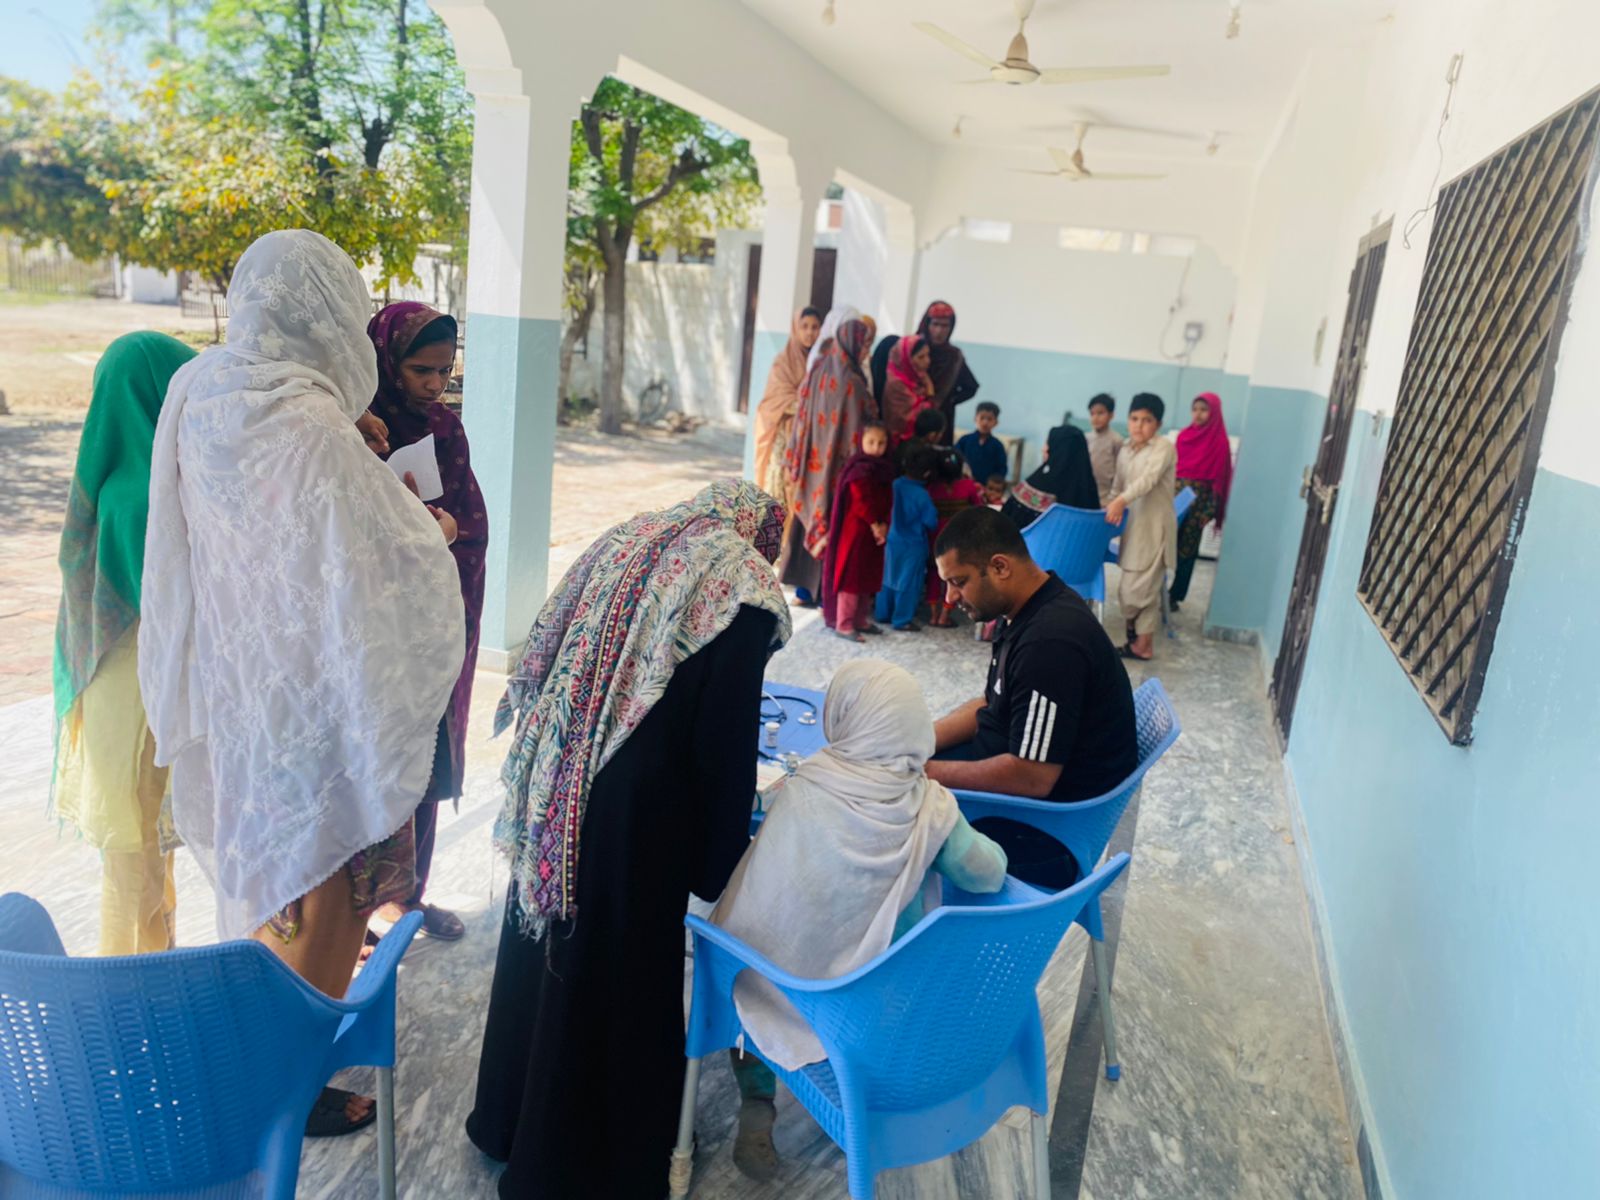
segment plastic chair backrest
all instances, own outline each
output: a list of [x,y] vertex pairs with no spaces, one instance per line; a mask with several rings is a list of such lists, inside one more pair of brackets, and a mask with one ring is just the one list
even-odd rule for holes
[[1056,503],[1021,531],[1032,557],[1042,569],[1054,571],[1062,581],[1078,590],[1101,574],[1107,549],[1111,540],[1122,532],[1126,524],[1126,514],[1121,525],[1113,526],[1106,522],[1104,510],[1086,510]]
[[[1129,858],[1123,853],[1068,890],[1006,907],[940,908],[880,956],[848,976],[821,984],[782,975],[775,980],[818,1034],[837,1078],[850,1080],[869,1109],[879,1112],[916,1111],[964,1093],[987,1078],[1037,1017],[1036,985],[1070,924],[1121,872]],[[785,982],[805,985],[804,992],[784,987]]]
[[1147,679],[1133,694],[1138,761],[1135,771],[1110,792],[1093,799],[1068,803],[956,790],[956,795],[962,811],[969,821],[988,816],[1003,816],[1039,828],[1067,846],[1082,869],[1098,861],[1146,772],[1177,739],[1181,732],[1178,716],[1158,678]]
[[[123,958],[68,958],[44,909],[27,896],[0,896],[0,1161],[30,1177],[70,1191],[193,1192],[240,1177],[257,1167],[275,1126],[305,1098],[323,1081],[308,1078],[326,1061],[343,1009],[302,982],[265,947],[250,941]],[[298,1129],[283,1146],[298,1155]]]

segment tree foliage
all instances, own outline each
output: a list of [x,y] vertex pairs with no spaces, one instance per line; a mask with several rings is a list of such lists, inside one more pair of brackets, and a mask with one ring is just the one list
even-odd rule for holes
[[606,300],[600,424],[608,433],[621,430],[625,335],[625,263],[635,240],[656,249],[693,247],[703,235],[746,222],[760,198],[757,168],[747,142],[687,111],[609,76],[601,83],[575,123],[570,160],[566,281],[568,304],[586,329],[598,282]]
[[259,234],[289,225],[318,229],[389,279],[409,279],[420,246],[444,242],[464,256],[470,183],[471,105],[445,30],[419,0],[110,0],[103,13],[101,65],[54,97],[6,80],[0,97],[0,226],[31,238],[59,240],[86,258],[113,252],[126,261],[166,269],[195,270],[224,285],[238,256]]

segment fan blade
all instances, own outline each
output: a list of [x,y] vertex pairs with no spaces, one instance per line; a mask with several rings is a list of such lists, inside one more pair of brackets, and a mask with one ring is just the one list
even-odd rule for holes
[[1087,174],[1083,177],[1094,181],[1155,181],[1167,178],[1165,174],[1111,173],[1095,172],[1091,174]]
[[1037,81],[1048,84],[1070,84],[1165,76],[1170,74],[1172,68],[1166,65],[1151,66],[1094,68],[1057,68],[1041,70]]
[[1042,176],[1054,177],[1063,174],[1059,171],[1015,168],[1009,168],[1010,172]]
[[1049,147],[1048,152],[1060,171],[1068,173],[1075,173],[1077,169],[1069,152],[1057,147]]
[[952,34],[929,22],[915,22],[913,27],[941,42],[952,50],[989,69],[994,69],[1003,65]]

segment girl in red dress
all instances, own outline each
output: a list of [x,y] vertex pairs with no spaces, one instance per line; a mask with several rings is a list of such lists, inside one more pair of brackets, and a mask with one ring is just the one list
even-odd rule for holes
[[872,620],[872,599],[881,586],[884,561],[884,548],[892,505],[893,464],[887,456],[890,436],[882,422],[872,421],[862,427],[859,450],[848,460],[836,488],[829,528],[832,533],[825,554],[823,578],[824,612],[832,611],[837,635],[850,641],[865,642],[865,635],[883,632]]

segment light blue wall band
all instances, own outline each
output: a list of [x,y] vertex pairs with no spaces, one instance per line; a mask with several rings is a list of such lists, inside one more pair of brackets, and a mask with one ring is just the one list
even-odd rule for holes
[[1594,859],[1600,840],[1600,743],[1593,716],[1600,711],[1600,645],[1589,610],[1600,589],[1600,539],[1573,533],[1600,529],[1600,488],[1538,471],[1470,747],[1450,746],[1355,595],[1386,444],[1363,415],[1356,423],[1288,753],[1322,899],[1334,983],[1366,1093],[1363,1099],[1395,1196],[1573,1196],[1593,1193],[1600,1170],[1600,1052],[1592,1021],[1600,995],[1600,893]]
[[556,320],[469,314],[466,327],[469,352],[463,416],[471,446],[473,467],[491,515],[482,634],[486,666],[522,645],[547,591],[560,323]]
[[1248,433],[1241,437],[1236,470],[1223,529],[1223,547],[1207,616],[1208,627],[1259,632],[1270,661],[1276,654],[1292,582],[1305,507],[1298,494],[1303,468],[1315,459],[1326,411],[1326,397],[1303,390],[1250,387]]

